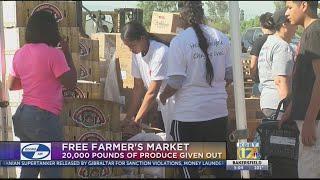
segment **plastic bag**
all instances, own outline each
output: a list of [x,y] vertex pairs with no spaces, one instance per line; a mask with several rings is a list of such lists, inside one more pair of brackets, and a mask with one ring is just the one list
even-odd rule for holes
[[115,54],[113,54],[113,56],[109,64],[107,76],[105,81],[104,94],[104,100],[106,100],[119,103],[120,105],[121,101],[120,98],[120,94],[119,85],[117,80],[116,65]]
[[164,106],[160,101],[158,97],[157,100],[160,107],[163,120],[166,134],[166,141],[173,141],[173,139],[171,135],[170,135],[172,120],[173,122],[173,116],[172,116],[174,111],[174,107],[175,101],[174,96],[168,99],[167,100],[166,104]]
[[[165,178],[165,168],[163,167],[142,167],[138,168],[126,168],[126,171],[130,174],[132,174],[140,170],[140,174],[143,174],[149,177]],[[129,139],[127,140],[130,141],[163,141],[166,139],[165,135],[167,134],[165,133],[157,133],[159,134],[151,133],[145,133],[143,132],[136,135]]]

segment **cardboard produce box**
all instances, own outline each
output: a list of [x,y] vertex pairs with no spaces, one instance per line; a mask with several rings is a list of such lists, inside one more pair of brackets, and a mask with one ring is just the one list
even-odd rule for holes
[[178,33],[182,30],[182,21],[180,18],[180,17],[179,13],[172,13],[158,12],[154,11],[152,15],[151,27],[150,28],[150,33],[169,34],[174,33]]
[[120,108],[119,104],[113,102],[101,100],[94,100],[72,99],[64,99],[64,105],[63,110],[61,114],[61,120],[64,125],[68,126],[81,127],[85,128],[89,130],[97,129],[109,131],[120,132]]
[[74,89],[67,89],[63,88],[63,95],[65,99],[88,99],[103,100],[104,98],[104,83],[97,83],[89,82],[79,81]]
[[161,40],[165,42],[169,45],[172,39],[177,35],[176,33],[166,34],[154,33],[150,33],[151,35],[155,37],[160,39]]
[[[117,59],[119,60],[117,60],[119,64],[119,69],[121,73],[121,77],[123,81],[123,87],[128,87],[132,88],[133,86],[133,78],[131,75],[131,69],[132,53],[129,48],[125,45],[121,39],[120,34],[121,33],[97,33],[91,35],[91,39],[99,40],[99,56],[101,61],[107,61],[106,65],[108,65],[110,62],[114,54]],[[106,73],[105,71],[104,76]]]
[[79,43],[79,49],[80,60],[98,61],[99,61],[99,42],[98,40],[94,40],[86,38],[81,38],[80,36]]
[[91,35],[91,39],[95,40],[99,40],[99,57],[106,60],[106,61],[111,60],[114,54],[115,53],[116,53],[116,57],[131,59],[131,54],[132,54],[130,50],[122,41],[120,35],[120,33],[96,33]]
[[77,23],[76,2],[74,1],[3,1],[3,11],[4,27],[26,27],[28,20],[34,12],[38,11],[43,10],[53,13],[60,27],[77,27]]
[[81,60],[80,59],[80,55],[77,53],[72,53],[72,56],[75,67],[77,71],[77,79],[80,80],[91,81],[96,82],[100,82],[101,78],[100,73],[100,63],[99,61]]
[[[17,50],[23,46],[26,42],[25,41],[25,35],[26,29],[25,27],[22,27],[18,28],[6,28],[4,29],[5,49],[5,54],[14,54],[16,50]],[[77,27],[60,27],[59,30],[61,36],[69,40],[69,47],[71,52],[78,53],[79,51],[79,28]]]
[[[64,131],[65,141],[80,141],[87,142],[116,141],[120,141],[122,140],[122,136],[120,132],[113,132],[102,130],[89,130],[81,127],[65,126],[64,127]],[[94,178],[101,177],[99,178],[112,176],[119,175],[119,171],[117,168],[109,166],[105,167],[89,167],[84,166],[82,167],[67,167],[63,168],[63,178],[89,178],[96,177]]]

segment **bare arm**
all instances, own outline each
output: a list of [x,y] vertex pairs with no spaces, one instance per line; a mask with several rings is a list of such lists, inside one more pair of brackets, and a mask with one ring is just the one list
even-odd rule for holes
[[7,83],[8,83],[9,90],[20,90],[22,89],[21,80],[11,75],[9,75]]
[[315,75],[315,80],[314,84],[310,101],[306,115],[305,120],[307,121],[311,121],[311,122],[315,121],[318,113],[319,113],[320,109],[320,103],[319,105],[320,99],[320,63],[320,59],[316,60],[313,60],[313,67]]
[[161,84],[162,84],[162,80],[158,80],[156,81],[152,81],[148,89],[148,90],[145,95],[141,106],[136,116],[134,121],[137,122],[143,118],[147,113],[154,103],[160,88]]
[[162,104],[165,104],[167,99],[174,95],[178,90],[179,89],[175,89],[168,85],[167,85],[164,90],[160,95],[159,97]]
[[140,100],[143,94],[144,90],[144,85],[142,79],[138,78],[134,78],[134,82],[133,93],[132,92],[130,103],[125,120],[131,120],[132,118],[135,114],[137,110],[140,103]]
[[280,121],[279,120],[278,128],[281,128],[282,124],[289,120],[290,116],[291,116],[292,106],[292,101],[291,101],[286,109],[285,113],[283,114]]
[[287,97],[289,93],[289,77],[287,76],[276,76],[274,80],[276,86],[281,99],[283,99]]
[[67,63],[70,68],[71,69],[67,72],[66,72],[59,77],[59,79],[61,83],[65,88],[70,89],[74,88],[76,86],[77,80],[77,72],[74,65],[71,54],[69,50],[69,48],[67,42],[63,41],[64,42],[61,42],[62,49],[64,53]]
[[[250,65],[250,74],[252,74],[254,76],[256,74],[258,63],[258,57],[254,55],[251,56]],[[254,78],[253,76],[252,78]]]
[[319,105],[320,97],[320,92],[319,94],[320,88],[320,59],[317,59],[312,61],[312,63],[315,75],[315,79],[313,87],[312,93],[309,104],[304,121],[301,133],[302,139],[302,143],[306,146],[313,146],[315,143],[317,138],[316,135],[316,126],[315,122],[320,109],[320,103]]

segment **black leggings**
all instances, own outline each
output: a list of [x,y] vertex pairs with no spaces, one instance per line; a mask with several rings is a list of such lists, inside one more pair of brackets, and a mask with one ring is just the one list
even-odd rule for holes
[[[182,141],[189,142],[216,142],[221,141],[225,143],[227,135],[227,124],[228,120],[226,116],[225,117],[219,118],[207,121],[195,122],[184,122],[173,120],[171,127],[171,134],[174,140],[174,141],[178,142]],[[184,178],[200,178],[200,176],[197,168],[184,167],[180,169],[180,171]],[[212,169],[212,171],[217,178],[222,178],[226,177],[226,169]]]

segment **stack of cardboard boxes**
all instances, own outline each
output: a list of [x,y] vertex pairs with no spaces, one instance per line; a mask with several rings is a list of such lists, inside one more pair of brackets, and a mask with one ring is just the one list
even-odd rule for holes
[[[107,64],[100,63],[99,54],[99,42],[95,40],[79,38],[79,29],[77,26],[76,2],[72,1],[9,1],[4,3],[4,10],[5,40],[6,48],[5,50],[7,69],[11,66],[15,51],[22,47],[25,43],[25,35],[26,25],[30,16],[37,11],[44,10],[53,13],[58,23],[60,33],[62,37],[68,40],[72,58],[78,73],[78,80],[76,88],[71,90],[63,89],[64,101],[64,107],[60,117],[64,124],[64,133],[66,141],[119,141],[122,139],[120,129],[120,109],[118,104],[104,100],[104,79],[106,78]],[[80,168],[64,168],[64,178],[71,178],[108,177],[106,176],[116,175],[116,170],[110,167],[102,168],[96,168],[82,167]],[[9,119],[10,121],[22,99],[22,91],[11,91],[9,95],[10,106],[9,110],[11,111]],[[11,172],[10,177],[15,177],[15,172]],[[9,122],[9,129],[12,129],[12,122]],[[12,131],[9,140],[13,140]]]
[[[59,30],[62,36],[69,39],[69,43],[70,49],[73,53],[78,53],[78,46],[75,46],[78,39],[78,27],[76,27],[76,19],[75,14],[76,10],[75,2],[59,1],[4,1],[3,4],[3,12],[5,45],[5,55],[7,74],[6,72],[6,77],[8,77],[9,72],[15,52],[25,44],[25,32],[27,23],[29,18],[33,13],[41,10],[45,10],[50,12],[54,14],[57,21],[59,25]],[[8,116],[8,120],[9,120],[7,129],[8,135],[8,140],[13,140],[12,123],[12,116],[15,112],[21,102],[22,98],[22,90],[17,91],[9,91],[9,102],[10,104],[8,109],[9,113]],[[16,175],[14,168],[9,168],[9,177],[15,177]]]

